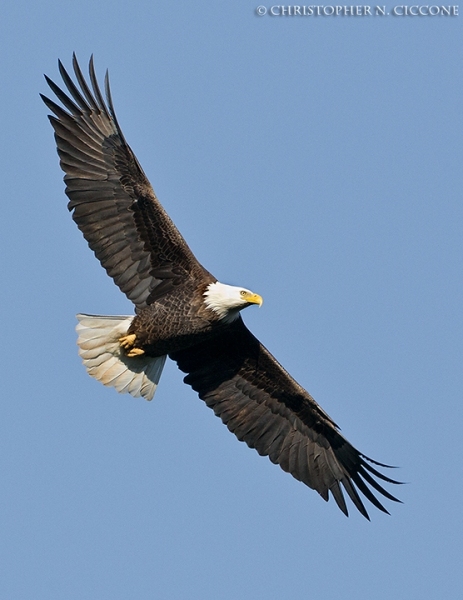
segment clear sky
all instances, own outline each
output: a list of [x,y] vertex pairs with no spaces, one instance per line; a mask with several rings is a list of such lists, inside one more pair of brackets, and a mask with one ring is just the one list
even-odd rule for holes
[[[4,5],[0,15],[2,212],[0,239],[3,278],[0,442],[0,597],[8,600],[161,599],[241,600],[295,598],[335,598],[365,600],[460,598],[462,587],[462,312],[463,16],[257,16],[258,2],[50,1],[20,1]],[[245,323],[342,428],[343,434],[361,451],[378,460],[402,467],[393,474],[408,484],[394,489],[405,504],[387,503],[391,517],[370,508],[370,524],[352,509],[349,517],[236,440],[188,386],[173,363],[167,365],[152,403],[118,394],[88,377],[76,352],[75,313],[132,314],[132,307],[98,264],[69,215],[51,128],[38,94],[48,92],[43,72],[58,81],[57,58],[69,66],[75,50],[84,68],[92,52],[100,78],[110,68],[113,96],[121,126],[159,197],[200,261],[222,281],[250,288],[264,296],[264,307],[246,309]]]

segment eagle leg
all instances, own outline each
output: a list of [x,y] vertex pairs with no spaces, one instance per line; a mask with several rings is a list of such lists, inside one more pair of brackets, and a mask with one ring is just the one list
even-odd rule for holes
[[130,334],[119,338],[120,345],[123,349],[128,357],[133,357],[142,355],[146,352],[141,348],[133,347],[136,339],[136,334]]

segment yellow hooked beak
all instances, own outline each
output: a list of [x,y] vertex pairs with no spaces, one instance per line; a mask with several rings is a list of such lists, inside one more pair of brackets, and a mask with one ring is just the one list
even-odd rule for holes
[[252,304],[256,304],[260,307],[261,307],[263,303],[263,298],[259,295],[251,292],[247,292],[243,297],[244,300],[248,303]]

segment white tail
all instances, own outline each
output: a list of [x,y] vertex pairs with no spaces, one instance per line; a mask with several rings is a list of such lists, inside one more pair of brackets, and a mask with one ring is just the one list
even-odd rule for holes
[[77,318],[79,322],[76,328],[78,335],[79,354],[89,375],[107,386],[111,386],[121,393],[128,393],[136,397],[143,396],[147,401],[152,399],[156,390],[167,356],[155,357],[148,357],[143,355],[135,357],[127,357],[122,350],[119,343],[119,339],[126,334],[134,317],[126,316],[107,316],[78,314]]

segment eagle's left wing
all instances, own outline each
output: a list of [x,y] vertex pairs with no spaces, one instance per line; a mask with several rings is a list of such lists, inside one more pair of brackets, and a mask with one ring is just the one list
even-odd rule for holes
[[383,467],[387,466],[370,459],[355,449],[340,433],[335,424],[308,393],[295,381],[251,333],[240,318],[216,338],[170,356],[187,375],[184,379],[238,438],[260,454],[269,456],[270,460],[316,491],[327,501],[331,492],[340,509],[347,515],[347,509],[341,485],[364,517],[369,517],[358,491],[382,512],[388,512],[369,487],[390,500],[399,501],[382,487],[374,477],[390,483],[399,483],[379,472],[371,463]]

